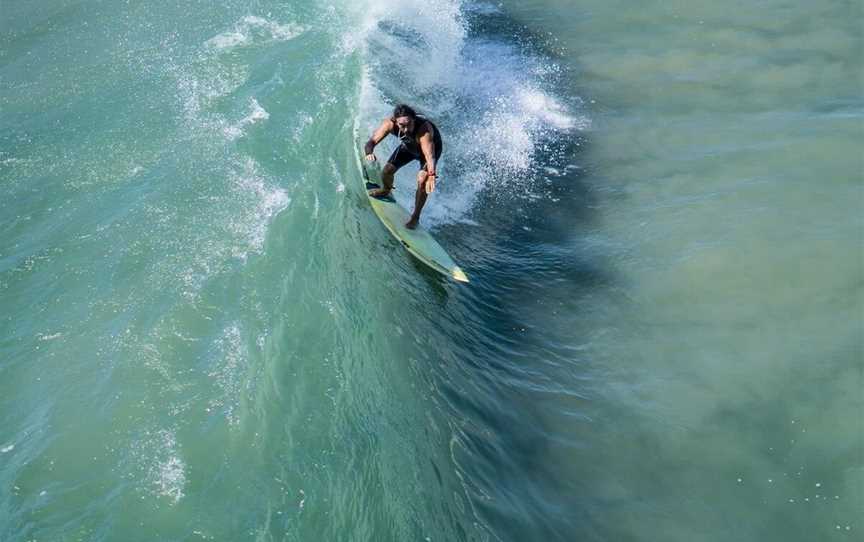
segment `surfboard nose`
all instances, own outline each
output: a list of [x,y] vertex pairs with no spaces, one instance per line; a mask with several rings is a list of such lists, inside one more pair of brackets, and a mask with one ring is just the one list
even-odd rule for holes
[[452,270],[451,277],[460,282],[468,283],[469,280],[466,274],[458,267],[456,267]]

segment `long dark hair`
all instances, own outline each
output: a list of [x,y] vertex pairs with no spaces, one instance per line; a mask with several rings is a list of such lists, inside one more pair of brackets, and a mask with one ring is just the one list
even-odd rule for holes
[[416,111],[411,107],[405,104],[399,104],[394,107],[393,113],[393,119],[406,116],[410,117],[413,119],[417,117]]

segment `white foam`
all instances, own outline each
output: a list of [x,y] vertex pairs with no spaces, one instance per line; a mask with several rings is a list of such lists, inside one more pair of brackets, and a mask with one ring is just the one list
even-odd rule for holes
[[249,39],[247,35],[237,31],[231,31],[216,36],[207,41],[206,44],[217,49],[228,49],[248,43]]
[[304,30],[302,27],[291,24],[281,24],[256,16],[248,16],[243,18],[242,23],[246,25],[250,28],[261,28],[269,32],[271,37],[275,40],[282,41],[290,40],[301,34]]
[[15,445],[14,444],[10,444],[0,448],[0,453],[8,453],[12,451],[15,447]]
[[228,141],[234,140],[243,135],[246,126],[269,118],[269,113],[253,98],[250,102],[252,111],[238,122],[230,122],[216,114],[208,115],[207,110],[219,99],[232,94],[245,84],[249,76],[249,66],[241,62],[224,62],[220,60],[226,51],[253,45],[264,45],[293,39],[305,30],[295,24],[281,24],[258,16],[246,16],[235,23],[233,28],[206,41],[203,47],[194,57],[192,62],[185,65],[168,64],[168,71],[175,76],[187,121],[196,132],[200,133],[202,128],[207,132],[221,132]]
[[245,83],[248,77],[247,67],[243,65],[223,65],[202,54],[189,66],[169,65],[168,72],[174,74],[177,81],[178,91],[182,104],[186,120],[190,125],[191,130],[198,134],[202,130],[213,133],[225,125],[225,121],[216,116],[212,118],[206,114],[206,110],[217,100],[233,93]]
[[184,496],[183,490],[186,482],[185,475],[185,465],[179,457],[172,456],[158,465],[158,476],[156,481],[161,495],[169,497],[176,503]]
[[[213,189],[200,199],[210,227],[200,229],[196,220],[186,224],[169,237],[171,259],[160,264],[156,269],[168,266],[174,276],[178,277],[179,294],[190,301],[195,299],[208,280],[231,267],[230,260],[237,260],[244,264],[250,255],[262,253],[270,223],[277,214],[288,207],[291,201],[286,189],[279,186],[277,180],[268,175],[251,157],[239,155],[226,165],[228,169],[212,180]],[[162,360],[157,350],[145,345],[139,349],[146,365],[162,373]],[[175,218],[154,207],[149,213],[153,224],[164,225]],[[152,273],[157,284],[161,284],[160,273]],[[196,249],[191,251],[186,248],[192,246]]]
[[208,404],[208,411],[221,409],[229,425],[235,425],[239,423],[237,412],[240,399],[242,374],[247,363],[247,359],[243,351],[243,344],[241,332],[239,327],[236,323],[226,327],[216,344],[219,359],[213,368],[208,374],[215,382],[222,395],[213,397]]
[[186,467],[181,457],[175,431],[166,429],[146,432],[143,440],[139,441],[133,445],[132,456],[136,457],[143,472],[145,485],[142,489],[154,495],[167,498],[171,504],[176,504],[183,498],[186,484]]
[[8,158],[0,158],[0,166],[12,165],[23,164],[27,164],[31,162],[30,160],[12,157]]
[[495,4],[487,2],[473,2],[463,8],[467,11],[469,11],[483,15],[497,15],[502,13],[501,6],[500,4]]
[[295,144],[300,144],[303,136],[307,127],[311,126],[314,122],[315,118],[311,115],[306,113],[300,113],[298,116],[298,120],[292,131],[292,138]]
[[[560,68],[550,60],[531,56],[505,38],[497,41],[470,37],[457,2],[441,2],[432,7],[419,0],[376,1],[363,8],[361,32],[345,37],[346,48],[361,51],[365,58],[365,70],[361,80],[358,128],[362,139],[390,112],[393,102],[406,101],[429,115],[443,132],[445,149],[441,162],[438,191],[428,202],[424,212],[424,223],[431,225],[467,221],[479,194],[491,189],[499,198],[517,192],[531,191],[530,177],[540,155],[555,138],[570,137],[572,132],[590,128],[590,120],[580,112],[582,104],[576,98],[567,103],[550,90]],[[397,176],[396,200],[409,207],[413,204],[415,168],[405,167]],[[478,16],[497,14],[495,5],[482,2],[469,8]],[[394,146],[386,140],[376,151],[381,158]]]
[[565,108],[552,97],[536,88],[521,88],[517,90],[517,99],[521,110],[531,117],[531,121],[536,122],[541,122],[548,126],[558,130],[568,130],[574,128],[576,125],[574,118],[567,114]]
[[246,16],[239,20],[232,29],[216,36],[207,41],[204,45],[217,50],[229,50],[250,45],[261,41],[288,41],[303,33],[304,28],[291,24],[280,24],[258,16]]
[[257,101],[255,98],[250,98],[249,103],[250,112],[247,115],[235,124],[227,125],[223,128],[223,132],[228,140],[233,140],[245,134],[245,127],[255,124],[261,121],[269,119],[270,115]]
[[259,103],[253,97],[250,101],[250,105],[252,109],[249,115],[245,120],[249,123],[253,123],[257,122],[261,120],[265,120],[269,119],[269,113],[261,107]]
[[237,195],[242,200],[249,200],[249,212],[245,216],[236,218],[230,228],[235,231],[243,242],[235,247],[233,256],[245,260],[249,251],[258,253],[262,250],[268,225],[273,217],[287,208],[291,200],[284,189],[273,187],[268,184],[264,176],[259,170],[258,164],[251,157],[246,157],[243,161],[240,170],[234,173],[233,180]]

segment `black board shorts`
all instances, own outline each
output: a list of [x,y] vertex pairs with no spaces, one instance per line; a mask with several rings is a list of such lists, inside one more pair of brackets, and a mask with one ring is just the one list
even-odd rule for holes
[[[425,156],[421,152],[418,156],[412,152],[406,147],[404,145],[400,144],[393,152],[386,162],[391,164],[398,170],[413,160],[420,160],[420,170],[424,169],[426,165],[426,161]],[[438,161],[443,151],[443,145],[440,141],[435,141],[435,160]]]

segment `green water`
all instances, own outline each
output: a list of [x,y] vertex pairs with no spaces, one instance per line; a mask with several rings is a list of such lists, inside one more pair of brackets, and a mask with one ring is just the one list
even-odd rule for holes
[[[0,11],[0,540],[11,540],[857,540],[864,508],[864,186],[864,77],[861,5],[852,2],[794,3],[451,2],[275,3],[5,1]],[[434,119],[446,139],[439,186],[422,221],[473,280],[461,286],[427,271],[395,243],[367,207],[354,157],[354,131],[365,136],[397,100],[413,103]],[[397,177],[397,199],[410,206],[413,164]]]

